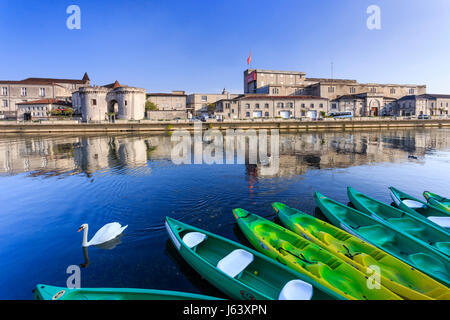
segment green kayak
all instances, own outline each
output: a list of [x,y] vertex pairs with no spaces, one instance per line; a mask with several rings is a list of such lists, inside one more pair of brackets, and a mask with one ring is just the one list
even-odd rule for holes
[[273,207],[282,223],[291,230],[336,255],[359,270],[368,274],[373,273],[372,269],[374,265],[378,266],[380,270],[380,282],[386,287],[403,298],[413,300],[450,300],[450,290],[442,284],[398,259],[354,236],[326,222],[293,208],[281,203],[273,203]]
[[424,191],[423,195],[430,205],[434,206],[449,213],[450,213],[450,199],[441,196],[434,193],[428,192],[430,191]]
[[407,234],[399,231],[393,228],[389,225],[366,215],[354,209],[326,197],[317,192],[314,197],[317,204],[326,217],[336,226],[338,226],[350,233],[374,245],[399,259],[423,272],[448,286],[450,285],[450,263],[449,258],[419,241]]
[[240,228],[246,237],[252,244],[256,248],[261,252],[283,264],[303,274],[311,280],[319,283],[343,298],[350,300],[399,300],[401,298],[388,289],[384,287],[378,282],[374,282],[369,277],[341,259],[321,247],[274,223],[268,220],[251,213],[243,209],[235,209],[233,212]]
[[229,240],[170,218],[166,218],[166,228],[172,242],[183,258],[205,279],[228,296],[237,300],[328,300],[333,299],[334,294],[318,283],[311,281],[303,275],[283,266],[259,253],[238,243]]
[[429,220],[443,228],[450,228],[450,213],[449,213],[434,206],[405,193],[393,187],[389,187],[392,199],[398,208],[402,210],[410,213],[421,219],[425,219]]
[[178,292],[144,289],[105,288],[90,288],[71,289],[40,284],[33,290],[35,300],[223,300],[216,298],[202,295]]
[[348,196],[353,205],[360,211],[378,220],[389,223],[392,227],[408,234],[414,237],[423,243],[444,254],[450,255],[450,235],[442,228],[436,226],[432,223],[426,220],[417,218],[416,216],[408,212],[400,210],[384,203],[369,197],[361,193],[350,187],[347,188]]

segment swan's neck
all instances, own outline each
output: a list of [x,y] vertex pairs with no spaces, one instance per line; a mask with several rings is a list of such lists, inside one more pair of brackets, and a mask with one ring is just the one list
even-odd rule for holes
[[85,230],[84,228],[83,239],[82,245],[83,247],[87,247],[89,246],[88,243],[88,226],[86,226]]

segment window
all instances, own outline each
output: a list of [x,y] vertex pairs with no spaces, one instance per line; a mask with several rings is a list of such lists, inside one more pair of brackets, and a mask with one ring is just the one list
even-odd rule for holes
[[246,112],[246,117],[250,117],[250,112]]
[[269,108],[269,104],[267,102],[265,105],[266,110],[267,109]]
[[390,89],[390,94],[395,94],[396,92],[397,91],[393,88]]
[[3,100],[3,107],[8,107],[8,100]]
[[376,88],[371,88],[370,91],[372,93],[376,93],[377,92]]
[[125,106],[127,106],[127,100],[125,100]]
[[333,87],[328,87],[328,92],[330,93],[334,93],[335,92],[335,88]]
[[305,111],[301,111],[301,116],[305,116],[306,112],[305,114]]
[[76,84],[72,84],[72,89],[75,90],[76,90]]
[[21,88],[21,95],[23,96],[27,96],[27,88]]
[[92,105],[95,106],[97,105],[97,100],[96,99],[92,99]]
[[356,93],[356,88],[355,87],[351,87],[350,89],[350,93],[352,94]]
[[279,93],[279,89],[277,88],[273,88],[272,91],[273,94],[278,94]]
[[280,102],[278,103],[278,107],[283,109],[284,107],[284,103]]
[[207,96],[202,96],[201,99],[204,103],[205,102],[207,101]]
[[246,104],[246,109],[250,109],[250,104]]
[[313,109],[314,107],[315,109],[315,107],[314,103],[311,103],[310,107]]
[[322,103],[318,106],[321,108],[325,107],[324,106]]
[[265,112],[265,116],[268,117],[269,117],[269,112]]
[[226,109],[229,109],[230,107],[230,103],[226,103],[225,105]]
[[260,107],[259,103],[258,105],[257,103],[255,106],[256,109],[259,109]]
[[45,97],[45,88],[40,88],[40,95],[41,97]]
[[7,87],[3,87],[2,90],[2,94],[3,96],[7,96],[8,94],[8,88]]
[[409,92],[409,94],[414,94],[415,92],[415,90],[414,89],[410,89]]
[[305,108],[306,106],[303,102],[301,105],[302,108]]
[[292,108],[294,107],[294,105],[291,101],[291,103],[289,103],[289,107]]

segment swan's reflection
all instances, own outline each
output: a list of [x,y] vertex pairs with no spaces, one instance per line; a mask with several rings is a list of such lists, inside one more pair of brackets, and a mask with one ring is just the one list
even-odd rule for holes
[[[121,239],[124,235],[122,234],[110,241],[101,244],[96,246],[93,247],[95,247],[102,250],[112,250],[116,248],[120,243],[121,245]],[[83,253],[83,255],[85,262],[81,264],[80,265],[81,268],[87,268],[90,264],[90,260],[88,254],[88,247],[82,247]]]

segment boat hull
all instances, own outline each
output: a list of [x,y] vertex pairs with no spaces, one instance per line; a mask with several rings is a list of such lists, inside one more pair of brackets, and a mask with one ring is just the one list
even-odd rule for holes
[[132,289],[110,288],[88,288],[72,289],[52,286],[42,285],[41,284],[36,286],[34,293],[35,300],[222,300],[222,299],[196,294],[171,291],[154,290],[146,289]]

